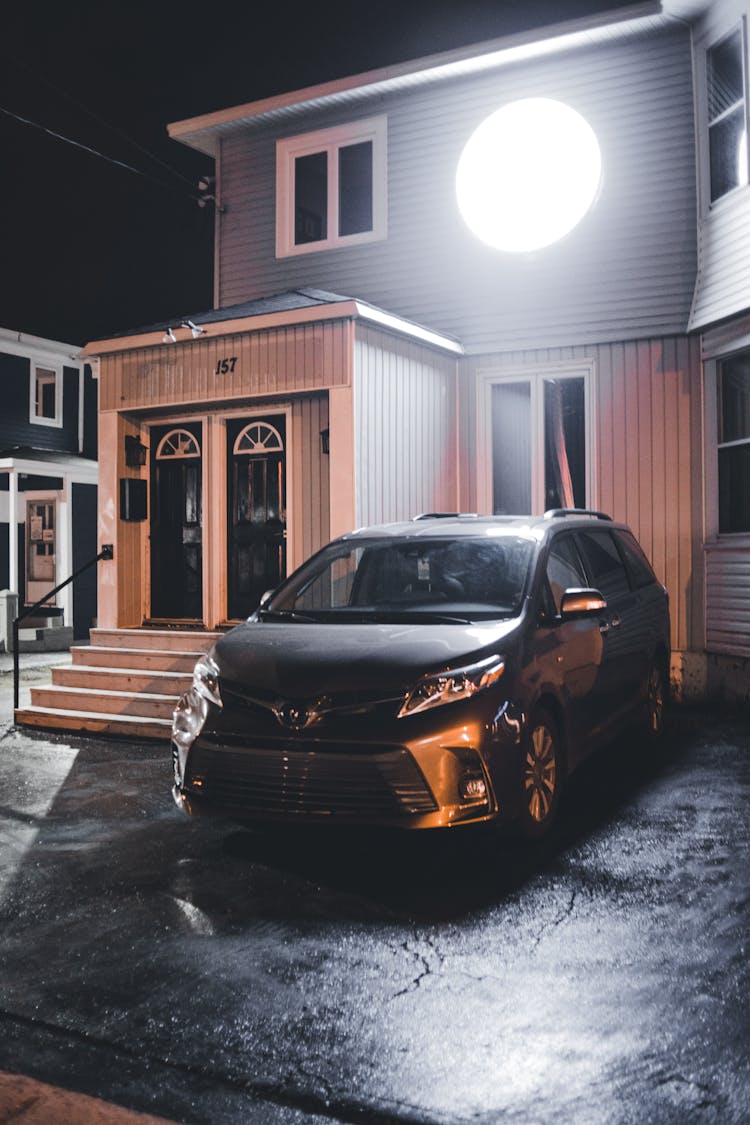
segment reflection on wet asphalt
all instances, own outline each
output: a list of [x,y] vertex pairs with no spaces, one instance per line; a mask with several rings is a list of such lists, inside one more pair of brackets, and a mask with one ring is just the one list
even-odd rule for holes
[[584,766],[569,787],[564,817],[554,837],[529,849],[489,831],[419,834],[297,829],[252,832],[236,825],[184,819],[172,805],[167,748],[7,732],[0,740],[0,955],[1,1066],[185,1122],[399,1121],[442,1122],[741,1122],[750,1103],[748,977],[750,735],[745,719],[706,711],[677,711],[667,744],[656,756],[636,740],[624,739]]

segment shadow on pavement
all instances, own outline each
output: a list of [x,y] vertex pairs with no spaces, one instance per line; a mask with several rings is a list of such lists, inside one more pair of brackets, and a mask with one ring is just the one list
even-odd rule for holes
[[552,833],[542,841],[527,842],[513,839],[494,827],[408,832],[330,828],[238,829],[229,831],[223,842],[223,854],[244,863],[259,863],[284,870],[346,895],[350,910],[357,903],[363,915],[388,913],[421,921],[444,920],[493,904],[514,893],[540,872],[554,867],[564,852],[614,822],[654,779],[679,768],[680,760],[696,731],[694,713],[673,713],[663,741],[655,748],[638,735],[622,737],[585,762],[569,781],[560,818]]

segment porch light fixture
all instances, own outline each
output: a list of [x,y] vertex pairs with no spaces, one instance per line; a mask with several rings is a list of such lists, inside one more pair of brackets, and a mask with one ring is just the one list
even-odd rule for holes
[[181,323],[180,327],[187,328],[191,331],[192,337],[195,339],[207,331],[203,326],[198,326],[190,320],[186,320]]
[[146,461],[147,448],[139,439],[136,435],[125,435],[124,441],[125,445],[125,457],[126,467],[135,468],[145,465]]
[[459,210],[470,229],[483,241],[496,249],[519,253],[534,251],[562,239],[578,224],[596,200],[601,180],[601,154],[595,132],[578,112],[562,102],[545,98],[530,98],[508,103],[485,119],[472,134],[461,155],[456,173],[456,188]]
[[165,333],[162,338],[162,342],[166,344],[169,343],[176,343],[177,341],[176,337],[171,327],[168,327]]

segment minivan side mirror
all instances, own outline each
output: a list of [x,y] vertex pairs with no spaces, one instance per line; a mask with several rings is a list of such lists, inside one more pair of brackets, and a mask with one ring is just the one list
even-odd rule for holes
[[261,596],[259,604],[259,609],[263,609],[267,605],[275,591],[272,587],[272,589],[267,589]]
[[560,606],[560,617],[565,619],[581,615],[586,615],[601,612],[607,608],[606,600],[599,590],[591,588],[569,588],[563,594]]

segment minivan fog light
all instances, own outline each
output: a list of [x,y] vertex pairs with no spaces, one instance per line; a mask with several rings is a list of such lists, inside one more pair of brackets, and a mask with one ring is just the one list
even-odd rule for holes
[[481,777],[469,777],[462,780],[459,786],[460,797],[465,800],[480,800],[486,798],[487,790],[485,779]]
[[399,718],[453,702],[469,698],[493,685],[501,676],[505,667],[505,661],[499,656],[492,656],[482,661],[462,668],[448,670],[423,677],[407,694],[398,715]]

